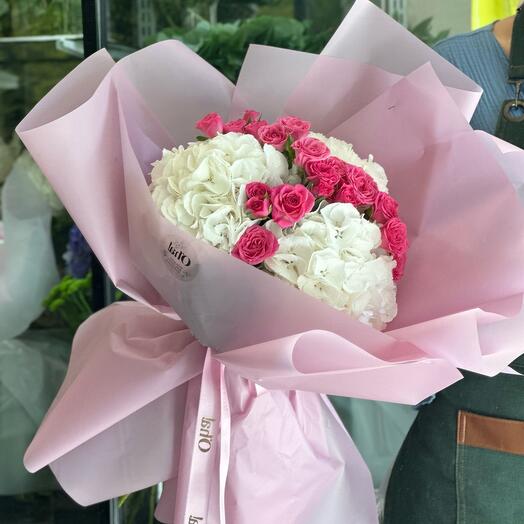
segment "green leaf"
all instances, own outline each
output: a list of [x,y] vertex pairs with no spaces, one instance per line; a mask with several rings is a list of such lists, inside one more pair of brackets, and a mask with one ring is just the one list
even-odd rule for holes
[[6,0],[0,0],[0,16],[2,16],[8,13],[9,9],[9,6]]
[[430,17],[423,20],[414,26],[410,27],[409,30],[416,36],[425,43],[430,46],[434,45],[441,40],[449,36],[450,32],[449,30],[441,31],[435,35],[431,32],[433,31],[432,27],[433,19]]
[[128,495],[125,495],[118,497],[118,508],[122,508],[130,496],[130,494],[126,494]]
[[374,210],[373,211],[373,206],[370,206],[365,209],[363,214],[365,219],[369,221],[373,220],[372,219]]
[[235,82],[248,48],[251,43],[314,52],[319,52],[327,41],[329,37],[329,32],[317,34],[310,30],[309,23],[296,20],[288,17],[263,15],[232,23],[222,24],[211,24],[206,21],[201,21],[191,30],[185,31],[179,27],[163,28],[152,40],[160,40],[166,37],[179,39],[187,45],[231,80]]

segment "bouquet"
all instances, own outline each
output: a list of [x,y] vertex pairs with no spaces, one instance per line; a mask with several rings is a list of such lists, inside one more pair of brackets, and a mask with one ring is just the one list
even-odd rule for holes
[[[472,131],[468,123],[480,95],[473,83],[369,2],[359,0],[320,56],[260,46],[250,47],[236,86],[178,42],[162,42],[114,63],[103,50],[84,62],[47,95],[18,127],[18,132],[116,285],[136,301],[116,304],[92,316],[77,332],[65,382],[24,458],[31,472],[49,464],[62,486],[77,502],[88,504],[165,482],[156,518],[169,523],[203,522],[316,524],[344,519],[358,524],[378,522],[371,475],[325,394],[415,404],[463,377],[457,367],[489,375],[501,372],[522,352],[524,274],[524,214],[515,186],[522,186],[521,150],[505,151],[490,136]],[[296,115],[317,133],[289,139],[277,132],[287,115]],[[402,212],[403,227],[393,201],[380,207],[369,174],[381,195],[388,189]],[[260,123],[249,108],[255,108],[273,127],[260,126],[255,137],[243,131]],[[213,137],[192,145],[196,121]],[[311,163],[312,150],[329,155],[321,165]],[[410,254],[403,269],[407,228]],[[340,181],[330,180],[323,167],[340,175]],[[201,119],[212,112],[225,117],[230,129],[215,116]],[[366,159],[357,159],[348,143]],[[244,160],[233,169],[235,155]]]
[[[396,315],[396,281],[400,280],[405,264],[408,243],[406,225],[398,218],[398,202],[388,194],[387,179],[383,168],[370,157],[364,161],[356,154],[351,145],[333,137],[310,133],[311,123],[289,115],[270,125],[255,110],[247,110],[241,119],[225,123],[217,113],[209,113],[196,126],[210,138],[203,137],[188,146],[164,151],[162,159],[154,163],[151,186],[152,196],[162,215],[185,231],[242,260],[290,283],[299,289],[378,329],[383,329]],[[171,242],[165,254],[182,273],[190,262]]]

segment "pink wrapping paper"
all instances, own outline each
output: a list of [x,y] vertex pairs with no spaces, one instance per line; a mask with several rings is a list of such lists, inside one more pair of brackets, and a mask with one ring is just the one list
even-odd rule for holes
[[381,9],[366,0],[356,0],[351,10],[351,14],[345,18],[323,51],[322,55],[353,60],[373,65],[388,72],[403,75],[407,75],[426,62],[430,62],[436,73],[446,86],[468,121],[473,115],[482,92],[481,88],[454,66],[448,62],[436,52],[426,46],[413,34],[393,19],[385,16]]
[[[162,42],[138,52],[114,65],[103,50],[84,62],[45,97],[17,128],[20,136],[54,187],[116,285],[141,303],[112,306],[89,320],[77,333],[67,378],[25,457],[26,465],[32,472],[48,464],[74,499],[85,505],[167,480],[158,514],[165,522],[189,522],[196,505],[211,523],[279,522],[317,524],[344,514],[351,523],[377,522],[370,473],[322,393],[413,404],[461,379],[459,367],[493,376],[522,353],[523,238],[524,214],[514,187],[522,188],[522,150],[506,150],[484,135],[473,132],[467,122],[479,96],[479,88],[366,1],[359,0],[321,57],[257,46],[251,47],[236,87],[178,42]],[[386,332],[377,332],[297,290],[193,238],[162,218],[152,203],[145,176],[162,149],[194,139],[194,121],[209,111],[233,115],[248,107],[258,108],[270,119],[285,110],[313,120],[313,128],[354,143],[361,156],[371,152],[384,167],[411,234],[411,254],[399,292],[399,316]],[[207,416],[216,422],[218,447],[203,463],[197,451],[199,424]],[[190,273],[181,279],[166,257],[168,242],[177,242],[192,261]],[[213,416],[202,413],[202,406],[209,406]]]

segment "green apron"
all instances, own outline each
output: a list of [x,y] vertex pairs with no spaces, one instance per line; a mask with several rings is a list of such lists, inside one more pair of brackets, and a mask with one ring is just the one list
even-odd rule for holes
[[[391,475],[385,502],[384,524],[524,524],[524,376],[504,374],[492,378],[464,372],[464,379],[437,395],[434,402],[422,407],[401,448]],[[519,100],[520,83],[524,78],[524,14],[520,10],[515,21],[510,59],[509,81],[515,85],[516,99],[503,102],[496,133],[498,137],[524,148],[524,102]],[[511,366],[524,375],[524,357],[520,357]]]

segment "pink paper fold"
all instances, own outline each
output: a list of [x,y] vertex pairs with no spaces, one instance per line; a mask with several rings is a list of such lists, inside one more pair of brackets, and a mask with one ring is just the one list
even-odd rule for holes
[[323,55],[339,58],[350,59],[373,65],[386,71],[404,76],[409,74],[426,62],[430,62],[441,82],[448,87],[456,103],[468,121],[471,119],[482,94],[482,89],[456,67],[448,62],[435,51],[426,45],[413,34],[375,5],[367,0],[356,0],[349,14],[343,21],[322,52]]
[[[67,485],[81,463],[86,462],[82,469],[82,483],[76,484],[70,494],[79,502],[84,504],[140,489],[151,478],[151,484],[159,481],[158,475],[166,479],[172,476],[174,466],[165,458],[176,457],[176,450],[181,438],[181,428],[176,425],[166,428],[163,420],[167,414],[172,418],[178,410],[182,421],[185,401],[186,381],[201,374],[205,351],[180,321],[175,321],[148,308],[132,302],[115,304],[90,318],[78,331],[65,380],[40,429],[27,452],[24,461],[29,471],[37,471],[49,463],[60,482]],[[130,453],[136,457],[136,465],[131,461],[122,462],[118,446],[124,454]],[[158,445],[144,458],[142,446],[150,446],[153,441]],[[91,490],[83,489],[91,484]],[[158,448],[164,446],[162,453]]]
[[[82,327],[75,338],[70,366],[64,385],[26,455],[25,464],[32,472],[49,463],[58,480],[79,503],[87,505],[165,480],[163,499],[156,515],[163,522],[183,522],[187,512],[198,508],[190,494],[193,490],[214,512],[223,500],[226,522],[242,524],[248,516],[257,524],[284,519],[292,524],[318,522],[319,515],[330,515],[334,511],[346,511],[355,523],[376,523],[376,516],[371,477],[363,461],[327,400],[312,393],[276,391],[267,391],[226,368],[225,382],[219,378],[221,365],[209,351],[204,376],[200,376],[206,353],[180,323],[137,303],[118,303],[91,317]],[[213,430],[217,455],[215,464],[202,478],[191,457],[197,423],[204,414],[217,420]],[[225,456],[224,497],[220,498],[219,476],[213,475],[224,458],[223,434],[231,436]],[[209,400],[216,389],[220,405],[227,399],[229,411],[225,420]],[[87,383],[98,386],[82,399],[73,397]],[[95,381],[89,374],[95,369],[101,376]],[[65,414],[63,406],[74,406],[74,411]],[[271,366],[272,356],[268,354],[266,366]],[[275,477],[277,471],[287,474]],[[269,496],[274,504],[266,504]]]

